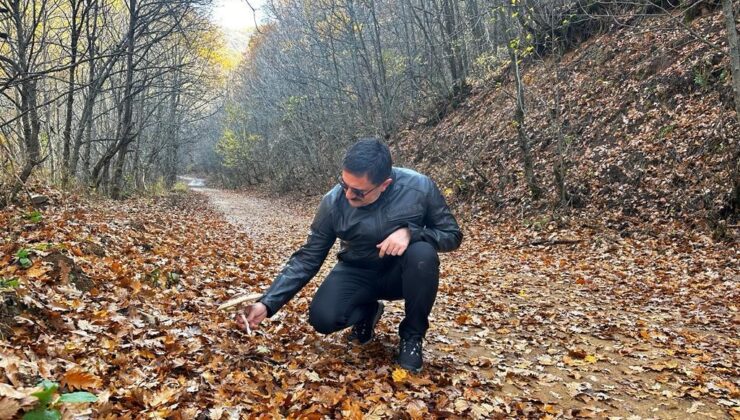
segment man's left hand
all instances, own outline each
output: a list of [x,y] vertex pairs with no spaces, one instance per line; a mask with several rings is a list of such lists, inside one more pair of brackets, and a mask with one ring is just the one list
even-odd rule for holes
[[384,240],[379,244],[375,246],[380,249],[379,255],[382,259],[385,255],[398,256],[403,255],[409,244],[411,236],[411,231],[407,228],[401,228],[392,233]]

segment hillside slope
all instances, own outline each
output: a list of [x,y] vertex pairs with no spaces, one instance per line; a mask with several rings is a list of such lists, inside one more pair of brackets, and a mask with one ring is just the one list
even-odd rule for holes
[[[653,224],[675,219],[732,236],[738,213],[730,198],[733,177],[737,177],[738,141],[740,129],[735,121],[728,58],[679,26],[671,15],[646,18],[633,27],[623,27],[585,41],[579,48],[564,55],[559,64],[553,57],[528,62],[523,65],[527,113],[525,124],[531,141],[536,174],[546,192],[544,199],[532,202],[523,178],[522,154],[517,144],[517,131],[514,125],[515,87],[511,73],[504,72],[503,83],[477,86],[466,100],[434,126],[423,121],[398,133],[391,141],[402,163],[429,173],[444,187],[451,201],[495,210],[497,214],[532,214],[559,207],[553,169],[559,159],[557,134],[560,130],[569,147],[564,157],[569,167],[566,182],[571,206],[583,215],[605,215],[621,224]],[[693,31],[724,51],[728,50],[720,12],[716,12],[687,23]],[[559,107],[554,106],[559,95]]]

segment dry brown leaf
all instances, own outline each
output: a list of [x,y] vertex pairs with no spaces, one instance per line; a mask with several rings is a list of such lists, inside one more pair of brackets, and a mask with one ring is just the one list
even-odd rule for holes
[[0,419],[12,419],[20,409],[20,404],[16,400],[5,397],[0,397]]
[[27,397],[30,393],[21,392],[9,385],[4,383],[0,383],[0,397],[9,397],[15,399],[22,399]]
[[36,266],[29,268],[25,273],[27,277],[35,279],[39,278],[44,275],[47,271],[46,267],[40,266]]
[[413,420],[419,420],[423,419],[427,417],[428,411],[426,404],[420,400],[412,400],[407,404],[406,408],[406,412],[410,415]]
[[349,398],[344,400],[342,407],[342,415],[346,418],[357,420],[361,420],[363,417],[362,411],[360,405],[355,401]]
[[149,407],[154,408],[167,404],[176,399],[181,390],[176,388],[164,388],[159,391],[153,394],[150,399],[148,397],[146,402]]
[[100,381],[97,377],[89,373],[76,369],[66,373],[61,380],[61,385],[71,390],[78,390],[76,389],[84,390],[95,389],[100,386]]

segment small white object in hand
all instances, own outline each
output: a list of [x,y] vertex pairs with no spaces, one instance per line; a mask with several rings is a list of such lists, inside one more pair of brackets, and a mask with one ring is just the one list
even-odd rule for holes
[[243,322],[246,327],[247,333],[247,334],[251,336],[252,334],[252,332],[249,324],[247,320],[244,316],[244,315],[240,313],[239,316]]

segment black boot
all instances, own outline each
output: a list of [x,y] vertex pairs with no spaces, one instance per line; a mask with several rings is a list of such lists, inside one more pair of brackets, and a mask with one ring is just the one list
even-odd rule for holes
[[423,362],[422,353],[422,339],[418,337],[411,337],[409,338],[401,338],[399,346],[399,353],[396,360],[400,367],[413,372],[418,372],[421,370]]
[[366,344],[371,341],[374,336],[374,329],[382,315],[384,310],[384,304],[381,302],[377,302],[377,309],[373,314],[371,318],[367,318],[360,321],[353,326],[351,332],[347,338],[349,342],[356,341],[362,345]]

